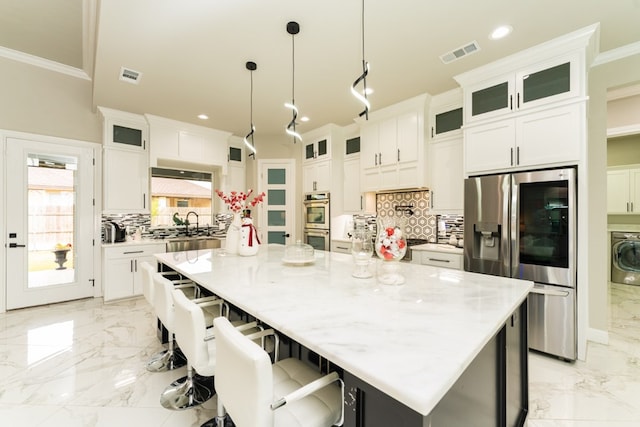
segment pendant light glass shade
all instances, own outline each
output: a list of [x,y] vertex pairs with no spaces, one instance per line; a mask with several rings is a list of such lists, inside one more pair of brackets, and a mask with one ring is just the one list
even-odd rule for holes
[[[367,98],[367,84],[366,80],[369,70],[369,63],[365,60],[364,23],[364,0],[362,0],[362,14],[361,19],[362,39],[361,37],[362,45],[362,73],[354,82],[351,86],[351,92],[357,100],[364,104],[365,108],[359,115],[360,117],[364,115],[367,121],[368,120],[368,116],[371,105]],[[362,82],[363,88],[362,92],[358,92],[357,85]]]
[[287,31],[292,37],[292,99],[290,103],[284,103],[285,107],[292,110],[292,120],[287,125],[285,130],[287,134],[293,137],[293,141],[295,144],[297,140],[302,140],[301,135],[296,130],[296,122],[298,115],[298,109],[295,105],[295,34],[299,33],[300,28],[298,22],[292,21],[287,23]]
[[254,141],[254,137],[255,127],[253,121],[253,73],[257,68],[256,62],[249,61],[246,63],[246,67],[250,72],[250,131],[244,138],[244,143],[251,152],[250,156],[255,155],[257,151],[255,147]]

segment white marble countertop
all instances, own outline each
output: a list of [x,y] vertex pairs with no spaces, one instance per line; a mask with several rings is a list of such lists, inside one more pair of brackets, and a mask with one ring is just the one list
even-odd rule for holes
[[375,279],[356,279],[351,276],[354,267],[351,255],[316,250],[314,263],[298,266],[282,264],[283,245],[261,246],[257,257],[221,256],[221,250],[206,250],[155,254],[158,260],[189,277],[221,297],[423,415],[428,415],[489,340],[496,334],[512,313],[527,298],[532,282],[400,262],[407,283],[400,286],[379,285]]
[[410,246],[412,251],[430,251],[446,253],[458,254],[463,255],[463,248],[445,244],[428,243],[426,244]]

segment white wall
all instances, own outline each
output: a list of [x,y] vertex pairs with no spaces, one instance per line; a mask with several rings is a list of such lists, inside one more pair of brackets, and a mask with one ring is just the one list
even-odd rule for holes
[[597,66],[589,71],[589,104],[588,153],[587,158],[589,198],[587,212],[579,212],[580,215],[588,215],[588,235],[581,237],[586,241],[587,259],[587,272],[589,279],[589,328],[596,338],[600,331],[608,331],[608,298],[607,285],[608,281],[609,245],[607,229],[606,196],[607,139],[606,135],[607,123],[607,106],[606,93],[607,89],[636,83],[640,78],[640,53],[625,58]]
[[91,142],[102,143],[102,128],[100,116],[92,109],[92,85],[91,81],[78,78],[0,57],[0,125],[0,129],[4,129],[73,139]]

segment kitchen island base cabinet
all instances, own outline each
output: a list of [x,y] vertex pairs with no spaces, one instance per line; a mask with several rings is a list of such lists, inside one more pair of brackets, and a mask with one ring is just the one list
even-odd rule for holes
[[440,401],[429,415],[424,416],[356,377],[345,371],[344,375],[345,389],[345,427],[443,427],[462,426],[485,427],[524,427],[528,411],[528,371],[527,306],[526,300],[512,315],[501,329],[484,347]]

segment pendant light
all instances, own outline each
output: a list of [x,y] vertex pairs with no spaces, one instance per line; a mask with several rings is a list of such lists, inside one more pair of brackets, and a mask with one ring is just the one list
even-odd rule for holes
[[[364,35],[365,31],[364,29],[365,25],[364,20],[364,0],[362,0],[362,6],[361,27],[362,33],[361,37],[362,45],[362,73],[354,82],[351,86],[351,92],[358,100],[364,104],[365,108],[359,115],[360,117],[365,116],[366,120],[368,120],[368,116],[371,105],[367,97],[367,85],[366,80],[369,70],[369,65],[365,58],[365,46]],[[363,84],[363,89],[361,94],[356,88],[356,87],[361,81]]]
[[246,64],[246,69],[250,71],[250,131],[244,138],[244,142],[246,146],[251,152],[250,156],[255,156],[256,152],[254,141],[254,137],[255,127],[253,121],[253,73],[257,68],[256,62],[248,61]]
[[286,30],[292,37],[292,99],[291,103],[285,103],[284,106],[292,110],[292,119],[286,127],[286,133],[293,137],[293,142],[296,143],[296,140],[302,140],[301,135],[296,130],[296,121],[298,114],[298,110],[295,104],[295,35],[299,33],[300,28],[298,23],[294,21],[287,22]]

